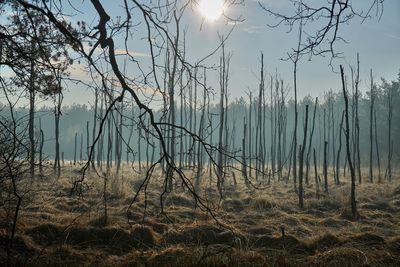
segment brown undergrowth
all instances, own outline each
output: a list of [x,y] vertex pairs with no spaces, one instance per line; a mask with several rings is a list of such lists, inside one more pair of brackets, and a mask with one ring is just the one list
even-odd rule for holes
[[[177,183],[174,192],[169,194],[164,201],[165,214],[160,213],[160,193],[162,189],[161,174],[155,175],[147,190],[147,195],[140,194],[138,199],[129,209],[134,193],[144,178],[142,174],[132,174],[126,169],[118,176],[109,177],[107,196],[107,221],[104,217],[103,181],[91,172],[87,178],[83,196],[70,195],[70,188],[78,173],[71,167],[67,167],[61,180],[55,181],[50,176],[36,183],[24,198],[9,264],[16,266],[400,266],[400,187],[398,182],[375,184],[366,183],[357,186],[357,199],[359,215],[356,221],[350,217],[348,211],[349,186],[346,182],[340,185],[331,185],[329,193],[320,193],[317,199],[313,185],[305,187],[305,208],[301,211],[297,206],[297,196],[291,183],[285,184],[274,180],[259,190],[248,190],[239,179],[236,187],[227,180],[223,200],[219,199],[216,185],[203,178],[204,188],[200,195],[206,199],[217,217],[218,222],[209,214],[197,207],[193,197]],[[8,216],[1,210],[0,243],[3,249],[7,241]],[[6,251],[0,250],[0,262],[6,263],[7,259]]]

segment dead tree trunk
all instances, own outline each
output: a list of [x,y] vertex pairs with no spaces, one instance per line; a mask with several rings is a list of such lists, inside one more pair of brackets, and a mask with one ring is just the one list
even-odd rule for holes
[[[332,99],[331,108],[331,119],[332,137],[332,162],[333,174],[335,178],[337,177],[336,174],[336,167],[335,169],[336,163],[336,143],[335,128],[334,111],[334,104]],[[338,184],[338,182],[336,179],[336,184]]]
[[369,154],[369,179],[372,184],[373,181],[373,120],[374,122],[373,115],[374,105],[375,97],[373,80],[372,73],[372,68],[370,71],[370,118],[369,137],[370,144],[369,142],[370,147]]
[[[90,141],[89,126],[89,121],[87,121],[86,126],[86,157],[89,162],[90,158],[89,160],[90,151]],[[88,166],[90,166],[89,164]]]
[[309,180],[308,178],[310,162],[311,150],[312,143],[315,126],[316,110],[317,110],[318,102],[318,97],[316,97],[314,106],[313,117],[312,125],[309,142],[306,158],[306,171],[305,178],[307,186],[309,184]]
[[357,162],[354,162],[354,167],[356,167],[357,168],[358,176],[359,183],[361,184],[362,180],[361,168],[360,149],[360,135],[359,114],[358,101],[359,95],[358,88],[360,80],[359,75],[359,63],[360,65],[359,59],[359,55],[357,52],[357,72],[355,86],[355,105],[356,103],[355,112],[356,112],[355,117],[356,138],[355,143],[356,141],[356,148]]
[[271,74],[270,97],[270,103],[271,107],[270,108],[270,125],[271,123],[270,130],[270,135],[271,141],[270,149],[271,159],[271,163],[272,177],[275,177],[275,165],[276,167],[275,160],[276,160],[275,155],[276,155],[275,152],[274,133],[274,114],[276,111],[274,112],[274,96],[273,89],[274,85],[273,81],[273,77]]
[[248,120],[249,126],[249,147],[248,151],[249,163],[248,161],[249,169],[249,177],[251,180],[252,174],[252,136],[252,93],[250,90],[249,95],[249,122]]
[[243,122],[243,129],[242,148],[242,173],[246,187],[250,189],[250,185],[247,174],[246,153],[246,134],[247,130],[246,117],[244,117]]
[[309,106],[307,105],[306,104],[305,119],[304,133],[303,142],[301,146],[300,145],[299,158],[299,195],[298,193],[299,199],[299,206],[302,210],[304,207],[304,200],[303,179],[304,175],[303,171],[304,161],[304,152],[306,145],[307,140],[308,120],[308,110]]
[[[294,67],[293,71],[294,93],[294,108],[295,112],[294,131],[293,154],[292,158],[293,162],[292,166],[293,172],[293,179],[294,189],[297,193],[296,183],[297,185],[297,160],[296,162],[297,156],[297,137],[298,115],[298,110],[297,105],[298,107],[297,98],[297,78],[298,64],[300,57],[300,56],[299,52],[295,53],[295,58],[293,59]],[[302,39],[302,32],[303,34],[302,28],[303,24],[301,18],[299,25],[299,29],[298,46],[296,51],[299,51],[300,51],[300,47]]]
[[388,106],[387,105],[388,111],[388,154],[387,167],[385,175],[385,178],[389,180],[391,183],[392,177],[392,164],[391,166],[392,160],[392,154],[393,148],[392,150],[393,145],[392,138],[392,126],[393,106],[393,101],[392,88],[390,87],[389,86],[387,94]]
[[77,133],[75,133],[74,144],[74,165],[76,165],[77,157]]
[[[278,133],[278,138],[277,155],[278,181],[282,181],[282,170],[283,166],[282,165],[282,139],[284,124],[284,117],[283,112],[284,114],[284,105],[283,84],[283,80],[281,80],[281,85],[280,92],[279,94],[279,90],[277,87],[276,94],[278,99],[277,104],[278,102],[278,119],[277,123]],[[278,96],[281,95],[280,97]]]
[[79,161],[82,162],[83,158],[83,133],[81,133],[80,136],[80,154]]
[[[94,112],[93,119],[92,138],[92,144],[95,144],[96,134],[97,121],[98,103],[98,97],[99,91],[98,93],[98,88],[95,88],[95,95]],[[96,151],[95,147],[92,147],[92,158],[90,159],[91,161],[92,168],[95,169],[95,165]]]
[[[176,135],[176,131],[175,127],[176,123],[176,119],[175,96],[174,92],[175,88],[175,83],[178,59],[177,51],[174,50],[174,54],[173,58],[172,67],[168,73],[168,91],[170,103],[170,110],[169,117],[170,121],[168,122],[173,126],[169,128],[171,136],[169,144],[170,149],[169,154],[171,162],[175,162],[176,153],[175,149],[176,149],[175,143]],[[180,30],[179,25],[181,16],[177,16],[174,11],[174,17],[176,29],[176,34],[173,47],[177,48],[178,46]],[[166,179],[167,185],[167,191],[170,192],[173,190],[173,168],[169,167],[167,171],[167,175]]]
[[[199,136],[201,140],[203,140],[204,134],[205,115],[206,107],[207,93],[206,88],[207,90],[206,83],[206,69],[204,69],[204,79],[203,86],[204,84],[203,99],[203,103],[201,109],[201,115],[199,124],[199,129],[198,136]],[[201,176],[203,168],[203,151],[201,142],[198,142],[198,146],[197,151],[198,155],[197,160],[197,170],[195,184],[195,188],[196,192],[198,192],[200,188],[201,182]]]
[[133,134],[134,126],[133,117],[134,119],[134,109],[135,108],[131,107],[131,120],[130,124],[129,131],[128,139],[126,149],[126,164],[128,165],[130,162],[129,154],[133,154],[133,152],[131,148],[131,142]]
[[225,120],[225,114],[224,101],[227,88],[227,83],[229,71],[229,67],[230,55],[226,56],[225,51],[224,45],[222,45],[222,56],[220,59],[220,116],[219,131],[218,152],[217,181],[217,185],[220,195],[222,196],[224,180],[224,168],[223,164],[224,158],[225,143],[223,141],[224,136]]
[[[60,158],[60,154],[59,133],[59,127],[61,112],[62,98],[61,91],[60,93],[54,97],[57,99],[54,111],[55,125],[55,152],[54,171],[56,172],[57,178],[60,178],[61,173]],[[59,86],[61,87],[61,79],[59,82]]]
[[340,159],[342,144],[342,136],[343,126],[344,114],[344,110],[342,113],[340,125],[339,130],[339,147],[337,152],[336,165],[336,173],[335,171],[336,179],[336,184],[340,184],[340,164]]
[[39,117],[39,123],[40,135],[40,139],[39,156],[39,172],[41,177],[43,177],[43,155],[44,137],[44,133],[42,129],[41,123],[41,119]]
[[[97,153],[97,166],[101,169],[102,169],[103,163],[104,142],[104,132],[102,132],[100,136],[97,148],[98,152]],[[103,95],[101,96],[99,116],[102,120],[103,118],[103,108],[105,96]]]
[[116,145],[117,147],[118,145],[117,162],[117,168],[116,173],[119,174],[121,168],[122,158],[122,153],[123,127],[123,110],[124,112],[123,106],[123,102],[121,102],[120,107],[119,120],[119,124],[115,127],[119,127],[118,134],[118,141]]
[[328,175],[327,170],[328,172],[327,161],[327,151],[328,143],[326,140],[324,143],[324,159],[323,166],[324,180],[325,192],[328,193]]
[[32,58],[30,61],[30,75],[29,96],[29,127],[28,131],[29,137],[29,143],[30,147],[29,152],[30,176],[32,182],[34,180],[35,164],[35,143],[34,132],[35,110],[35,62]]
[[342,87],[345,104],[345,119],[346,127],[345,131],[346,143],[346,147],[347,161],[350,169],[351,177],[351,195],[350,199],[352,216],[355,218],[357,217],[357,211],[355,193],[355,172],[353,164],[351,157],[350,146],[350,133],[349,118],[348,101],[347,90],[346,92],[345,82],[344,71],[343,66],[340,66],[342,83]]
[[[141,172],[142,168],[142,164],[141,160],[142,162],[141,153],[142,147],[140,146],[141,142],[141,138],[142,136],[141,132],[141,128],[138,124],[137,130],[138,128],[137,148],[138,146],[138,164],[139,172]],[[163,166],[165,165],[161,164],[162,168],[163,168]]]
[[380,183],[382,182],[381,171],[380,155],[379,151],[378,138],[377,123],[377,119],[376,110],[375,108],[374,114],[375,138],[376,153],[378,169],[378,182]]
[[314,147],[313,149],[313,153],[314,169],[315,179],[315,183],[316,195],[318,199],[319,197],[319,187],[318,174],[317,165],[316,152]]
[[264,85],[264,60],[263,53],[261,53],[261,60],[260,81],[259,90],[257,119],[256,130],[256,179],[258,182],[259,176],[260,164],[262,161],[262,127],[263,129],[262,122],[262,104]]

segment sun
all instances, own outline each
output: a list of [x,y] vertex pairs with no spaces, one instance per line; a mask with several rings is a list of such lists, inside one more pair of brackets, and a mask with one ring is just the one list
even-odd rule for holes
[[214,21],[219,19],[223,13],[224,11],[224,0],[199,0],[198,7],[198,9],[201,14],[206,20],[210,21]]

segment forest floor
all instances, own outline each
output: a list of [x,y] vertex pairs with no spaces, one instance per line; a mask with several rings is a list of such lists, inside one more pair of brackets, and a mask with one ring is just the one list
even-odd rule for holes
[[[305,209],[298,209],[298,199],[291,183],[287,184],[273,180],[270,185],[264,184],[260,190],[247,189],[239,178],[237,187],[226,181],[225,199],[220,201],[214,184],[204,180],[204,192],[213,208],[218,221],[195,205],[193,197],[179,186],[167,196],[164,205],[165,214],[160,213],[160,193],[163,189],[161,174],[155,174],[147,189],[147,201],[146,206],[144,194],[140,194],[138,200],[129,208],[135,192],[144,178],[144,174],[130,174],[126,168],[122,176],[109,178],[107,188],[107,223],[104,219],[103,179],[91,173],[86,179],[87,185],[81,197],[70,194],[73,181],[80,175],[76,168],[68,167],[63,170],[62,178],[56,181],[52,178],[43,178],[26,190],[19,215],[17,230],[10,259],[11,265],[20,266],[400,266],[400,189],[399,176],[395,177],[393,183],[365,183],[357,186],[358,220],[352,220],[348,209],[350,191],[348,178],[342,178],[344,183],[334,186],[332,177],[328,194],[321,193],[318,199],[313,185],[305,188]],[[0,262],[6,263],[7,255],[3,249],[7,238],[7,227],[12,216],[3,205],[0,215]]]

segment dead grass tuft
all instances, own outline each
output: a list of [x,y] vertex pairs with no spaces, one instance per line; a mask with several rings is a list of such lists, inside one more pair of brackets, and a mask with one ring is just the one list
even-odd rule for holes
[[152,228],[142,225],[134,225],[131,230],[131,235],[135,243],[135,247],[141,248],[140,247],[150,248],[157,244],[157,240],[156,235]]
[[[26,256],[29,255],[34,255],[37,250],[34,244],[30,238],[26,236],[18,235],[17,234],[14,238],[13,242],[12,251],[15,253],[19,253]],[[0,243],[1,251],[6,247],[9,242],[9,236],[5,234],[1,233],[0,236]]]
[[343,266],[368,266],[368,259],[366,255],[363,251],[353,248],[343,247],[338,248],[334,248],[326,251],[321,254],[317,254],[314,258],[314,264],[318,266],[336,267]]
[[244,206],[243,202],[239,199],[235,199],[227,198],[228,199],[224,199],[222,203],[222,208],[225,210],[229,212],[238,212],[243,211],[245,207]]
[[313,238],[312,239],[308,241],[308,246],[312,249],[316,251],[322,251],[335,246],[340,245],[343,241],[336,236],[330,233],[325,233],[324,235]]
[[384,244],[385,242],[384,238],[375,234],[368,232],[364,232],[366,233],[362,233],[355,235],[349,237],[349,240],[355,243],[360,243],[367,246],[380,245]]
[[319,211],[325,212],[336,211],[342,208],[342,207],[341,203],[336,200],[332,199],[328,197],[324,197],[322,200],[312,199],[314,200],[309,200],[306,205],[307,205],[309,209],[315,209]]
[[72,212],[81,213],[89,212],[91,210],[90,209],[89,205],[81,200],[76,199],[74,198],[64,197],[60,197],[55,199],[55,208],[62,211]]
[[273,235],[276,231],[276,229],[271,227],[272,226],[253,226],[246,230],[246,232],[252,235],[258,236],[263,235]]
[[295,237],[287,234],[284,238],[265,235],[260,236],[254,237],[250,239],[250,245],[251,245],[257,248],[267,249],[271,249],[279,251],[287,251],[292,253],[301,254],[308,254],[310,250],[306,243],[301,241]]
[[163,239],[163,243],[170,244],[192,244],[197,245],[226,244],[233,245],[236,243],[240,243],[243,238],[240,234],[225,230],[221,228],[211,225],[197,225],[199,226],[190,227],[186,228],[181,231],[170,231],[165,234]]
[[169,195],[168,196],[165,201],[165,206],[171,206],[171,205],[175,206],[192,208],[196,205],[195,204],[193,200],[194,199],[182,194],[177,194],[173,193]]
[[184,258],[188,253],[182,247],[178,246],[173,246],[175,247],[170,247],[163,250],[158,253],[155,253],[148,259],[147,264],[151,266],[172,266],[180,259]]
[[377,210],[391,212],[393,211],[393,208],[391,207],[389,203],[389,199],[383,198],[372,202],[362,203],[360,206],[361,209],[372,210]]
[[[397,236],[387,241],[387,248],[392,252],[395,254],[400,255],[400,236]],[[400,261],[400,256],[399,259]]]
[[334,217],[330,217],[323,219],[318,222],[320,226],[339,229],[339,228],[346,227],[351,225],[351,222],[345,219],[338,219]]
[[272,209],[276,207],[277,205],[277,204],[270,200],[264,197],[256,197],[250,199],[249,204],[250,208],[256,211],[264,211]]
[[52,224],[46,223],[48,224],[42,224],[28,230],[26,233],[27,234],[32,237],[33,240],[37,243],[41,245],[46,245],[55,244],[61,241],[64,235],[64,233],[60,226]]
[[37,266],[85,266],[89,265],[92,260],[92,256],[87,253],[84,254],[81,252],[72,248],[72,247],[66,245],[62,245],[56,247],[49,250],[46,255],[42,255],[33,261],[31,264]]
[[394,188],[392,194],[392,196],[397,197],[395,196],[400,196],[400,186],[398,186]]

